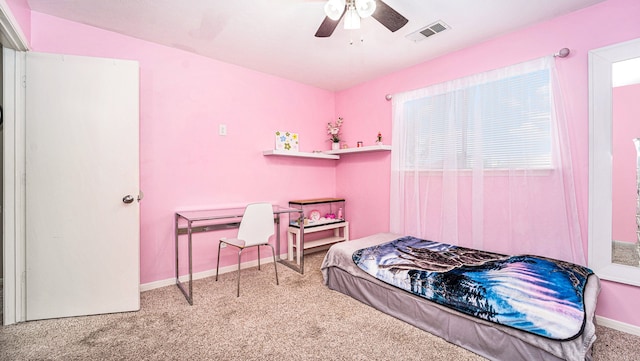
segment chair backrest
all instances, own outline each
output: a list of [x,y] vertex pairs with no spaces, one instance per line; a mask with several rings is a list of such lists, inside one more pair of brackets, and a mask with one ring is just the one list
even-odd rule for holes
[[274,227],[274,219],[273,208],[270,203],[252,203],[247,206],[241,221],[237,237],[239,239],[245,241],[245,246],[249,246],[257,244],[262,244],[267,243],[270,237],[275,234]]

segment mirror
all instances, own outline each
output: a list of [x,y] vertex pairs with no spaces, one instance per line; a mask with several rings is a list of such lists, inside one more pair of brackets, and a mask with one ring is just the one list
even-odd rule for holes
[[612,263],[640,267],[638,217],[639,210],[638,185],[638,159],[640,128],[640,105],[637,100],[640,99],[640,57],[612,63],[612,70],[612,203]]
[[[636,220],[638,209],[638,155],[634,141],[640,135],[633,130],[622,130],[622,125],[616,122],[613,115],[619,113],[614,96],[618,90],[613,88],[614,80],[614,67],[616,76],[621,65],[632,59],[640,59],[640,39],[633,40],[589,51],[589,105],[590,109],[589,150],[590,154],[589,175],[589,267],[603,279],[640,286],[640,268],[633,258],[638,256],[638,226]],[[626,154],[632,154],[631,163],[625,159],[617,149],[625,149]],[[617,253],[630,256],[630,260],[623,260]],[[623,177],[613,167],[625,169]],[[626,187],[620,183],[619,176],[626,181]],[[636,116],[632,123],[639,123],[640,116]],[[620,224],[627,224],[622,229]]]

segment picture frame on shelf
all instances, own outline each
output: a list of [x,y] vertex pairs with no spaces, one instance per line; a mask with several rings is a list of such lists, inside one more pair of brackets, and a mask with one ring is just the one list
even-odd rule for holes
[[275,131],[275,151],[284,151],[299,152],[299,135],[300,134],[286,131]]

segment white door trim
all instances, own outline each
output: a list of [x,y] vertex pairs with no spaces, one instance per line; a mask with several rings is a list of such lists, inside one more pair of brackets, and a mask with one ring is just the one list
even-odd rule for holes
[[3,55],[4,73],[3,82],[4,104],[3,108],[4,160],[4,178],[3,230],[4,250],[3,290],[4,294],[3,303],[4,325],[26,321],[25,274],[25,177],[25,89],[23,84],[25,65],[25,53],[3,48]]
[[24,51],[30,50],[27,40],[10,10],[5,0],[0,0],[0,38],[3,48],[3,125],[4,145],[3,149],[4,165],[4,173],[3,186],[4,198],[2,206],[3,224],[2,230],[3,234],[3,325],[26,321],[25,311],[26,307],[24,276],[25,266],[25,254],[24,181],[25,167],[24,156],[25,94],[23,84],[25,64]]

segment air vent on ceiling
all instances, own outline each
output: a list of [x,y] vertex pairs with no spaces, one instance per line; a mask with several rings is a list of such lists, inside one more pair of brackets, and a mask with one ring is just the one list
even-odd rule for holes
[[427,38],[448,29],[450,27],[440,20],[439,20],[416,31],[407,35],[406,34],[406,38],[410,40],[415,42],[423,40]]

